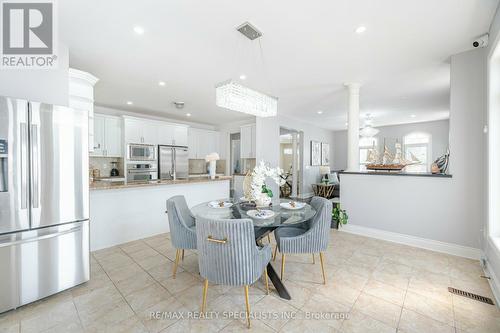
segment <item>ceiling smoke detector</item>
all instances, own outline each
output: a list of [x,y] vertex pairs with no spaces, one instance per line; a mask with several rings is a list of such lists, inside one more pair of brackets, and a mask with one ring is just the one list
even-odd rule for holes
[[243,23],[243,24],[236,28],[238,31],[251,40],[254,40],[262,36],[262,33],[255,27],[248,22]]
[[183,109],[185,105],[185,102],[179,101],[174,101],[173,103],[177,109]]

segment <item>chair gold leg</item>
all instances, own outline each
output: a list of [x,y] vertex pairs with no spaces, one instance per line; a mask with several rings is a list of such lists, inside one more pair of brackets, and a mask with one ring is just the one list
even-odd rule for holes
[[322,272],[323,278],[323,284],[326,284],[326,277],[324,267],[324,259],[323,254],[322,252],[318,253],[320,254],[320,259]]
[[185,253],[184,249],[182,249],[182,262],[184,259],[184,253]]
[[173,276],[174,280],[176,278],[176,274],[177,268],[179,262],[180,256],[180,251],[182,250],[178,249],[176,251],[176,258],[174,263],[173,272]]
[[206,308],[206,302],[208,287],[208,279],[205,279],[204,284],[202,299],[201,312],[202,313],[204,313]]
[[282,257],[281,270],[281,280],[283,280],[284,276],[285,260],[285,255],[286,254],[282,253]]
[[274,250],[273,259],[274,262],[276,260],[276,256],[278,247],[277,244]]
[[268,276],[267,267],[267,265],[264,269],[265,282],[266,288],[266,292],[268,296],[270,294],[269,287]]
[[269,244],[271,243],[271,241],[270,234],[267,235],[267,236]]
[[247,323],[247,327],[249,328],[251,327],[250,320],[250,311],[249,298],[248,285],[246,285],[244,286],[245,292],[245,299],[246,305]]
[[316,254],[312,253],[312,263],[315,264],[315,255]]

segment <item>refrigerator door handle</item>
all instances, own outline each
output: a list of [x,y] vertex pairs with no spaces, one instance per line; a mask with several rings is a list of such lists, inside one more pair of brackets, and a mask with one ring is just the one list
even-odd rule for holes
[[31,191],[32,197],[32,208],[39,208],[39,204],[40,200],[39,195],[39,150],[38,129],[38,125],[32,124],[31,127],[32,156],[32,187]]
[[56,237],[75,232],[81,229],[81,226],[77,226],[67,230],[62,231],[55,233],[39,236],[32,237],[32,238],[9,241],[4,243],[0,243],[0,248],[19,244],[23,244],[36,241],[53,238]]
[[27,141],[28,137],[28,127],[26,123],[20,123],[20,145],[21,151],[20,158],[21,180],[21,209],[27,209],[28,193],[27,188],[28,190],[28,161],[27,157],[28,153],[28,145]]
[[173,180],[176,180],[176,149],[174,148],[172,148],[172,166]]

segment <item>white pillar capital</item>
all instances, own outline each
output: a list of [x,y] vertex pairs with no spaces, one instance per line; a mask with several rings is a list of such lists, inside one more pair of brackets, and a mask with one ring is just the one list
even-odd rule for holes
[[356,93],[356,91],[359,95],[359,91],[362,85],[360,83],[354,82],[347,82],[343,85],[347,87],[350,93]]

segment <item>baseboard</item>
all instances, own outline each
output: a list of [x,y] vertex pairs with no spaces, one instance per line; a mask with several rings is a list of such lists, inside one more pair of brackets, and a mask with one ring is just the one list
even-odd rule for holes
[[481,250],[476,248],[468,247],[456,244],[427,239],[409,235],[396,233],[372,228],[349,224],[347,224],[342,226],[339,230],[345,232],[379,239],[420,248],[467,258],[479,260],[481,257]]
[[[486,246],[490,249],[485,249],[485,253],[483,253],[483,257],[486,261],[486,267],[483,266],[483,270],[486,276],[490,278],[488,281],[496,302],[497,307],[500,307],[500,277],[496,275],[495,270],[491,268],[496,263],[500,262],[500,252],[490,238],[488,237]],[[496,258],[488,257],[490,256],[494,256]]]

